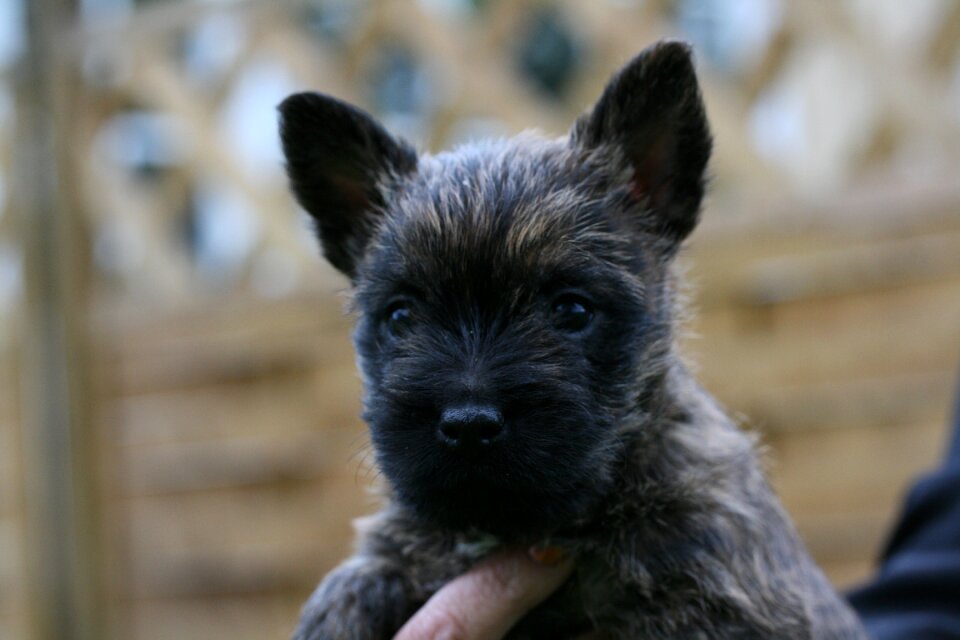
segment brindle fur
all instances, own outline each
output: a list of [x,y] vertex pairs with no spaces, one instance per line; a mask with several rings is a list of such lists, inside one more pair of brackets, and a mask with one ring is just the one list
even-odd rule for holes
[[[297,640],[377,640],[389,638],[433,593],[496,546],[547,541],[570,548],[578,559],[572,580],[517,625],[509,637],[557,640],[594,629],[611,638],[864,638],[860,624],[811,560],[763,476],[752,438],[736,426],[692,377],[677,353],[678,281],[672,259],[698,218],[711,142],[688,47],[669,41],[647,49],[615,76],[594,108],[576,122],[569,137],[552,141],[530,134],[419,157],[360,110],[318,93],[294,95],[281,105],[282,136],[293,189],[304,208],[315,218],[326,257],[352,279],[358,321],[355,339],[365,386],[364,413],[391,495],[384,510],[361,522],[357,553],[324,579],[303,610]],[[480,458],[461,458],[439,446],[435,433],[440,410],[464,398],[489,403],[502,410],[507,428],[503,441]],[[551,297],[570,288],[587,296],[596,308],[593,324],[581,336],[559,335],[550,320]],[[401,338],[387,338],[383,318],[398,295],[411,304],[414,326]]]

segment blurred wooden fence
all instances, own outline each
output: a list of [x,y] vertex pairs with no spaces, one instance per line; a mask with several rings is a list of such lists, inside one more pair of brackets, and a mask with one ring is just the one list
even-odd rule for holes
[[[283,638],[315,581],[350,550],[350,519],[375,507],[366,490],[375,475],[358,414],[360,390],[336,276],[318,261],[312,239],[297,222],[276,158],[251,162],[243,135],[223,124],[235,95],[250,77],[289,76],[283,91],[313,86],[365,104],[431,149],[469,137],[471,131],[511,132],[534,125],[557,134],[592,100],[613,68],[642,46],[664,35],[699,36],[705,91],[718,142],[712,200],[688,253],[695,317],[687,347],[707,386],[769,444],[771,476],[812,551],[838,585],[865,578],[909,479],[934,464],[941,450],[960,351],[960,206],[958,130],[946,81],[958,56],[959,4],[887,19],[863,3],[758,3],[783,13],[756,51],[730,49],[705,2],[323,2],[211,4],[155,3],[115,20],[85,21],[67,31],[64,51],[75,57],[78,92],[66,166],[85,232],[79,239],[91,256],[91,298],[81,309],[92,351],[88,370],[98,469],[94,484],[102,534],[93,551],[105,576],[107,616],[115,638]],[[17,314],[0,307],[0,638],[30,638],[25,560],[35,533],[25,525],[22,388]],[[518,43],[541,36],[579,52],[568,71],[517,72]],[[809,112],[796,147],[763,147],[755,128],[801,101]],[[231,192],[227,224],[253,230],[231,239],[244,250],[232,253],[209,236],[203,204],[212,187]],[[427,83],[429,99],[413,92],[381,99],[378,76],[389,89],[398,76]],[[234,54],[215,59],[183,54],[206,38]],[[0,217],[0,251],[16,240],[15,207]],[[0,134],[0,172],[8,168],[14,153]],[[273,107],[257,126],[273,134]],[[815,126],[837,121],[843,131],[824,134]]]
[[[357,415],[359,391],[346,320],[334,295],[312,295],[267,305],[242,301],[172,317],[110,320],[99,326],[104,448],[108,460],[108,521],[114,524],[108,548],[116,608],[133,638],[282,637],[314,582],[349,551],[350,519],[373,508],[365,489],[373,473]],[[785,213],[750,227],[707,223],[688,255],[699,315],[687,346],[709,387],[752,428],[760,430],[770,448],[771,477],[814,554],[841,587],[866,577],[909,480],[935,463],[946,437],[946,422],[960,346],[960,191],[955,188],[903,195],[886,189],[845,198],[822,211]]]
[[766,222],[723,229],[706,227],[694,242],[692,273],[701,312],[693,324],[698,337],[689,341],[706,383],[735,414],[743,414],[747,426],[760,430],[770,448],[770,476],[814,554],[837,584],[845,586],[866,577],[910,480],[945,453],[948,419],[960,356],[960,186],[905,190],[887,185],[874,185],[842,196],[826,207],[772,215]]

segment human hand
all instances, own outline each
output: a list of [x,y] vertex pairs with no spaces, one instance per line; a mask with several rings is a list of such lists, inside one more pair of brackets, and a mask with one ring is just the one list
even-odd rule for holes
[[480,562],[466,573],[446,585],[433,596],[399,631],[393,640],[499,640],[530,610],[559,588],[570,575],[574,564],[572,558],[566,557],[558,547],[535,548],[525,554],[520,551],[499,552]]

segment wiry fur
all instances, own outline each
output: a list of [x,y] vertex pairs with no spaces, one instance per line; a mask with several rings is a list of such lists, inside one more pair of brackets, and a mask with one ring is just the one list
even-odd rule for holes
[[[358,318],[355,339],[365,386],[364,411],[378,459],[394,496],[384,510],[362,523],[357,554],[326,578],[306,605],[296,639],[388,639],[430,595],[497,545],[549,541],[571,548],[578,558],[574,578],[512,630],[510,638],[565,638],[592,629],[612,638],[864,638],[860,625],[810,559],[762,475],[751,438],[735,426],[693,379],[676,353],[676,284],[672,258],[698,218],[711,142],[687,47],[665,42],[646,51],[616,75],[593,110],[576,123],[569,139],[545,140],[531,134],[417,158],[361,111],[330,98],[310,93],[292,97],[281,106],[283,141],[294,192],[316,220],[326,255],[353,280]],[[482,450],[467,452],[438,442],[437,425],[445,408],[467,401],[493,407],[503,415],[504,435]],[[591,303],[595,315],[587,329],[574,333],[558,330],[552,308],[557,296],[571,291]],[[408,330],[396,336],[384,329],[399,299],[410,314]]]

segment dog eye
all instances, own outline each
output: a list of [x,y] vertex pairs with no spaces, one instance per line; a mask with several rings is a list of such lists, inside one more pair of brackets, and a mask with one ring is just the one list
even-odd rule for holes
[[590,302],[580,296],[572,294],[563,294],[554,301],[552,311],[555,325],[558,329],[570,333],[579,333],[586,329],[594,317],[594,313]]
[[385,318],[385,324],[387,332],[391,337],[398,338],[406,334],[413,322],[411,311],[409,305],[403,302],[397,302],[390,306],[387,311]]

